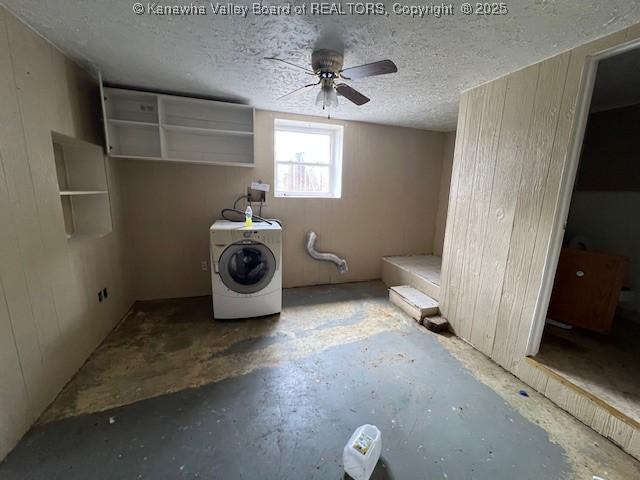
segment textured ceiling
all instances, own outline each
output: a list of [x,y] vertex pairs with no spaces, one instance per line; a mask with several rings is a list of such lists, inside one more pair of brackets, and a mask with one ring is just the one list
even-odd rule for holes
[[[300,64],[308,65],[314,45],[326,46],[338,39],[344,46],[346,67],[390,57],[397,65],[399,73],[354,81],[352,85],[371,98],[371,102],[361,107],[349,105],[344,99],[332,115],[338,118],[439,130],[455,129],[458,98],[461,91],[580,44],[640,21],[640,0],[513,0],[506,3],[510,13],[504,16],[464,16],[456,1],[454,16],[414,18],[392,14],[389,1],[389,16],[334,15],[330,16],[294,15],[288,16],[215,16],[209,2],[192,2],[207,8],[207,16],[177,16],[137,15],[132,12],[132,0],[2,0],[8,8],[73,57],[102,71],[105,81],[116,84],[222,98],[250,103],[257,108],[306,114],[323,114],[313,103],[315,92],[308,91],[284,101],[275,101],[277,97],[309,81],[308,75],[263,59],[274,54]],[[188,0],[160,0],[161,5],[190,5]],[[295,6],[306,2],[309,13],[310,2],[292,1]],[[405,5],[425,3],[406,1]]]

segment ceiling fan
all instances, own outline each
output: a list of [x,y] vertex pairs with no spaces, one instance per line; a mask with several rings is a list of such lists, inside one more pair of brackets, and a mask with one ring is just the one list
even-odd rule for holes
[[317,49],[312,52],[311,63],[311,69],[306,68],[276,57],[265,57],[265,59],[281,62],[304,71],[306,74],[318,76],[318,82],[305,85],[278,98],[279,100],[311,87],[320,85],[320,90],[316,99],[316,104],[324,109],[335,108],[338,104],[338,95],[342,96],[358,106],[366,104],[370,99],[347,84],[344,80],[354,80],[367,77],[397,72],[397,66],[389,59],[353,67],[343,68],[343,54],[335,50],[327,49]]

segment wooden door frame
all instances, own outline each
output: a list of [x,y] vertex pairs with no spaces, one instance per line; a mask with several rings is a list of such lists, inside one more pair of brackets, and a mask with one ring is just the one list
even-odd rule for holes
[[532,356],[537,354],[540,346],[558,262],[560,254],[575,183],[591,102],[598,64],[601,60],[615,56],[640,47],[640,39],[636,39],[604,50],[586,57],[581,78],[576,104],[576,110],[573,118],[570,143],[565,165],[562,176],[559,196],[554,215],[554,221],[550,238],[549,247],[545,260],[542,282],[534,313],[534,318],[528,339],[526,355]]

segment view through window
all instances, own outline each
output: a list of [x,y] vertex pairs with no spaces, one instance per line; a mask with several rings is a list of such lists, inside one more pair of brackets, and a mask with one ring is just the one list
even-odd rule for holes
[[275,123],[275,195],[282,197],[314,197],[339,198],[341,194],[341,175],[343,127],[338,125],[305,122],[277,119]]

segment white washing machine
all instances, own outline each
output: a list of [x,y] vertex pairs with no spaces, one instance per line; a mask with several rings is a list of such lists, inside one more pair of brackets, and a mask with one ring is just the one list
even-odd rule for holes
[[274,314],[281,311],[282,301],[282,230],[279,224],[272,221],[271,225],[261,222],[256,222],[250,227],[245,227],[243,222],[234,222],[226,220],[218,220],[210,227],[210,244],[212,287],[214,318],[221,319],[246,318]]

